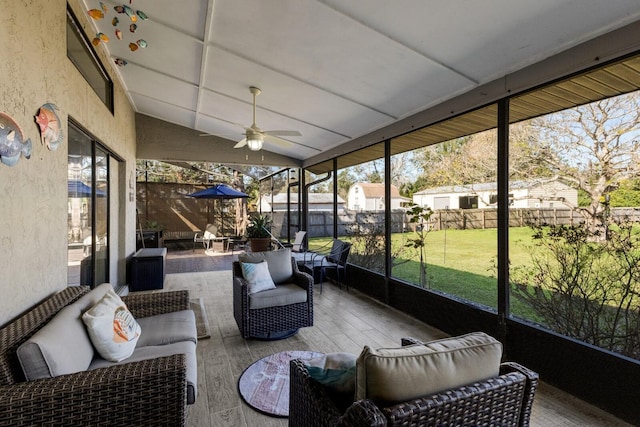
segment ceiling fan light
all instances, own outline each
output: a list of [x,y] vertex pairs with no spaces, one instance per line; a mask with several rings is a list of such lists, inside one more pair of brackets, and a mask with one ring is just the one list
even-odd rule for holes
[[247,144],[248,148],[252,151],[258,151],[262,149],[263,143],[263,139],[258,136],[255,136],[247,138]]

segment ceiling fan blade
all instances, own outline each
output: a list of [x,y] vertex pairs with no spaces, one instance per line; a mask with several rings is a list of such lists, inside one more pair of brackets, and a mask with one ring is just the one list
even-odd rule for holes
[[281,136],[302,136],[300,132],[292,130],[271,130],[269,131],[264,131],[265,136],[266,135]]
[[283,147],[289,147],[293,146],[293,143],[284,139],[278,137],[273,135],[267,134],[265,132],[264,137],[265,141],[271,142],[275,144],[279,145]]
[[247,140],[248,139],[244,138],[238,142],[233,148],[241,148],[247,145]]

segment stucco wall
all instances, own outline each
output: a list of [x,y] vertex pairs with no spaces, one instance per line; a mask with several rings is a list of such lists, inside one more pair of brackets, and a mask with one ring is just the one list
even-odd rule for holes
[[[15,166],[0,165],[0,326],[47,296],[66,286],[67,278],[67,123],[70,116],[113,152],[124,160],[119,171],[119,177],[128,177],[135,167],[135,133],[134,112],[119,84],[110,59],[98,48],[98,54],[114,81],[115,113],[112,115],[66,56],[66,0],[34,1],[0,0],[0,45],[3,49],[0,64],[0,110],[13,117],[33,144],[33,151],[30,159],[21,158]],[[112,188],[111,195],[120,201],[120,212],[110,213],[119,216],[118,225],[126,229],[125,237],[117,249],[118,259],[110,262],[118,264],[135,249],[135,203],[129,201],[126,191],[125,179],[121,179],[118,188]],[[40,143],[39,130],[33,118],[41,105],[48,102],[57,104],[66,141],[55,151],[50,151]],[[88,25],[86,15],[74,0],[69,3],[88,34],[96,33]]]

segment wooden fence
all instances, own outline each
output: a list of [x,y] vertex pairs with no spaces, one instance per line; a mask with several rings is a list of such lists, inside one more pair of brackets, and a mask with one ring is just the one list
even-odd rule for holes
[[[484,229],[497,227],[497,209],[459,209],[455,210],[439,210],[434,212],[429,222],[433,230],[454,229]],[[509,210],[509,227],[520,227],[532,224],[567,225],[575,225],[584,223],[584,218],[579,212],[570,209],[548,208],[522,208]],[[357,227],[368,228],[378,227],[384,229],[384,212],[345,211],[338,214],[338,235],[347,235]],[[309,212],[308,223],[308,233],[310,237],[324,237],[333,235],[333,225],[335,221],[333,213],[324,211]],[[409,224],[407,215],[401,211],[393,211],[391,215],[392,233],[414,230],[416,224]],[[626,219],[635,222],[640,222],[640,208],[611,208],[610,215],[615,220],[622,220]],[[274,212],[274,235],[279,236],[286,236],[286,212]]]

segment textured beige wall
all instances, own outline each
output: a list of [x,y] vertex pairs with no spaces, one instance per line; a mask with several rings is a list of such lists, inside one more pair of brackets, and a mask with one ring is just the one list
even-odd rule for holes
[[[0,326],[47,296],[67,285],[67,119],[72,117],[113,152],[123,159],[125,171],[119,176],[128,176],[135,167],[135,116],[113,70],[115,66],[102,50],[98,48],[98,53],[115,83],[115,114],[111,114],[66,56],[66,0],[30,1],[0,0],[0,45],[3,49],[0,64],[0,110],[13,117],[33,144],[33,152],[30,159],[21,158],[15,166],[0,165]],[[135,250],[135,203],[129,201],[125,182],[121,182],[118,188],[112,188],[112,196],[120,200],[120,210],[111,214],[119,216],[118,226],[126,228],[126,237],[119,245],[117,259],[110,262],[122,265],[122,259]],[[34,117],[41,105],[48,102],[57,104],[65,138],[64,143],[55,151],[50,151],[40,143],[39,133]],[[69,2],[88,34],[94,34],[77,0]]]

